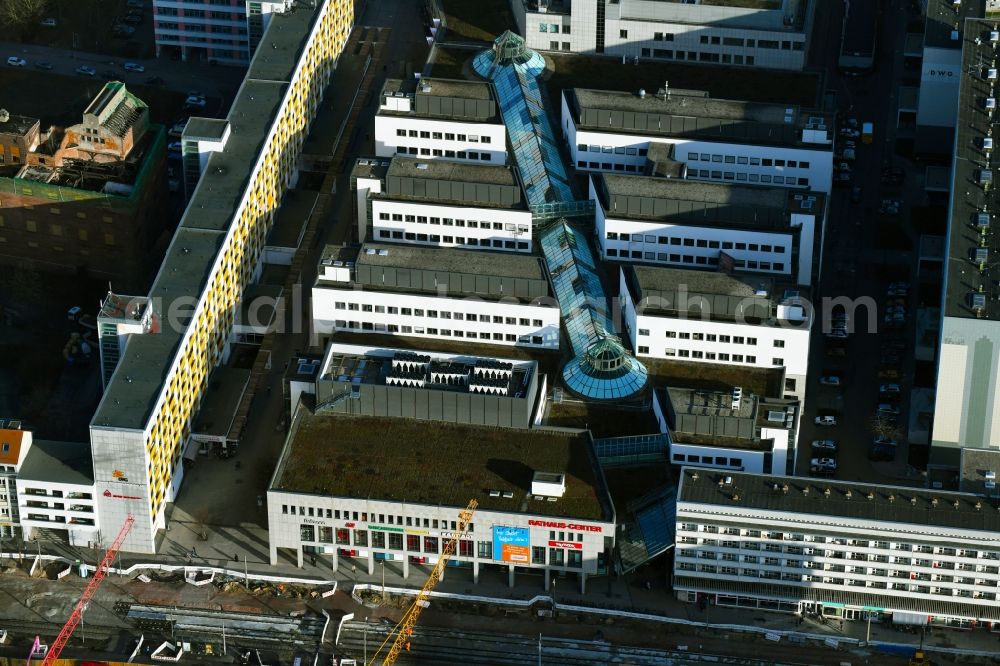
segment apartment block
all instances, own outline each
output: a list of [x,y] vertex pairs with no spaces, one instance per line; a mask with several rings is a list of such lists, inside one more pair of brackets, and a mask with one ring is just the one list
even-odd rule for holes
[[686,467],[682,472],[677,493],[673,587],[679,599],[693,602],[706,599],[719,606],[813,614],[846,620],[890,621],[895,624],[944,626],[962,628],[1000,624],[1000,551],[996,501],[968,494],[835,481],[747,474]]
[[608,260],[676,267],[725,269],[808,285],[818,276],[822,235],[827,201],[823,195],[757,187],[728,185],[664,178],[601,174],[590,177],[590,198],[595,201],[595,230],[602,257]]
[[813,20],[814,4],[795,0],[726,0],[722,2],[695,3],[672,0],[654,2],[647,0],[629,0],[586,2],[579,0],[512,0],[512,6],[519,31],[532,49],[606,55],[626,59],[678,61],[772,69],[801,69],[805,66]]
[[0,110],[0,173],[11,167],[15,169],[25,164],[27,155],[38,147],[40,139],[40,123],[39,119],[13,114],[6,110]]
[[175,498],[183,478],[182,456],[212,369],[228,357],[233,326],[245,289],[259,277],[264,244],[283,194],[295,179],[297,159],[353,22],[353,4],[345,0],[325,0],[308,5],[298,3],[288,11],[273,16],[264,37],[271,47],[255,56],[227,117],[232,133],[223,150],[213,153],[186,209],[149,294],[161,323],[158,332],[131,336],[105,391],[90,427],[98,507],[104,533],[115,534],[129,514],[136,520],[122,548],[130,552],[155,553],[158,531],[166,527],[165,507]]
[[834,120],[828,113],[791,106],[710,98],[706,92],[671,89],[629,92],[577,89],[562,91],[561,130],[577,170],[649,174],[654,162],[671,163],[682,178],[794,188],[829,193],[832,185]]
[[27,450],[16,479],[19,522],[25,541],[32,539],[47,531],[54,531],[70,545],[94,548],[105,546],[99,528],[94,490],[93,465],[89,447],[86,443],[33,440]]
[[639,357],[784,369],[784,394],[804,400],[812,314],[804,300],[809,292],[794,284],[784,284],[767,279],[714,272],[624,265],[620,270],[620,301],[625,333]]
[[375,117],[375,154],[380,157],[399,155],[419,156],[424,159],[439,159],[469,163],[507,164],[506,130],[490,85],[486,82],[423,78],[418,81],[387,79],[381,92],[379,109]]
[[555,349],[559,348],[560,318],[558,304],[551,293],[541,257],[493,252],[480,252],[443,248],[425,248],[394,244],[366,243],[360,249],[329,245],[323,253],[316,282],[312,290],[313,335],[323,337],[338,332],[369,332],[403,336],[455,340],[463,342]]
[[395,157],[389,162],[373,159],[359,159],[351,175],[357,194],[359,238],[430,246],[531,253],[535,247],[532,238],[532,218],[513,168],[505,166],[462,165],[448,162]]

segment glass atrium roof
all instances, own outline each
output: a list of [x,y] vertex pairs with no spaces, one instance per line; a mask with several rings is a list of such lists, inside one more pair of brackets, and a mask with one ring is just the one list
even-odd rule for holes
[[[580,396],[596,400],[618,400],[630,397],[642,390],[647,382],[647,371],[622,345],[607,314],[607,301],[586,236],[563,219],[541,232],[539,239],[575,357],[563,369],[563,379],[569,389]],[[508,31],[496,38],[492,49],[481,52],[473,59],[473,66],[480,75],[493,83],[528,202],[533,211],[549,211],[540,217],[551,219],[551,209],[578,208],[543,101],[536,77],[546,68],[543,58],[526,47],[522,38]]]

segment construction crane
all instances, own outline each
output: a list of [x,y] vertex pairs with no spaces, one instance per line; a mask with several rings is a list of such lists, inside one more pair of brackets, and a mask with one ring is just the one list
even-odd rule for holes
[[[126,518],[118,534],[108,549],[95,571],[93,576],[81,595],[70,616],[45,656],[41,666],[50,666],[56,663],[60,654],[82,619],[82,613],[97,591],[106,576],[126,537],[130,531],[135,521],[134,517],[130,514]],[[26,666],[30,666],[34,649],[29,655]]]
[[445,545],[435,566],[412,605],[408,608],[403,617],[386,639],[380,646],[366,666],[372,666],[384,647],[393,636],[393,632],[397,632],[394,640],[382,662],[382,666],[392,666],[404,648],[409,651],[413,629],[417,622],[422,611],[429,603],[430,594],[440,580],[451,556],[455,553],[460,537],[466,534],[478,505],[477,500],[471,499],[465,509],[460,512],[457,529]]

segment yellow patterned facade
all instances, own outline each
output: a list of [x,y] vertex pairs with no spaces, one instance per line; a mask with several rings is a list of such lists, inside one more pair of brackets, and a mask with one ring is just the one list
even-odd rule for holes
[[[180,459],[211,370],[225,358],[235,312],[246,286],[256,277],[264,243],[283,195],[294,177],[297,159],[354,21],[352,0],[327,0],[315,8],[298,7],[290,16],[274,16],[230,113],[234,139],[259,148],[246,154],[253,165],[237,206],[208,216],[200,209],[214,207],[213,173],[238,168],[243,154],[236,152],[229,167],[224,156],[210,160],[182,220],[150,295],[164,327],[171,326],[169,309],[185,296],[190,298],[189,317],[175,345],[169,345],[171,331],[165,329],[160,340],[131,340],[90,427],[102,532],[113,535],[129,512],[138,520],[124,549],[134,552],[155,552],[156,531],[164,527],[164,506],[174,498],[183,470]],[[289,46],[289,31],[300,28],[308,18],[310,26],[295,49],[289,77],[274,79],[283,57],[278,44]],[[130,384],[140,393],[145,381],[155,381],[159,389],[139,409],[147,409],[146,417],[135,422],[136,414],[129,408]],[[262,136],[252,137],[253,120],[242,121],[268,104],[272,100],[275,112]],[[200,271],[199,293],[184,293],[183,280]],[[155,358],[156,342],[165,347],[163,358]],[[145,365],[154,365],[151,379],[144,376]],[[141,459],[134,453],[144,443]],[[145,461],[145,470],[135,469]]]

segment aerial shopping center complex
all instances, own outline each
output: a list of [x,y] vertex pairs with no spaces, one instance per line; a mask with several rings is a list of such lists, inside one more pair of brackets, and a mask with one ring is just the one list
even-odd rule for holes
[[[104,388],[86,452],[35,439],[16,422],[4,423],[0,506],[28,539],[34,530],[63,530],[70,545],[97,548],[134,516],[123,552],[157,555],[188,468],[200,454],[237,451],[257,372],[230,367],[237,344],[266,350],[287,317],[301,317],[308,339],[282,371],[282,444],[261,494],[270,564],[318,562],[330,573],[389,566],[417,584],[457,539],[446,575],[549,590],[557,579],[585,595],[595,578],[627,574],[661,557],[679,600],[852,619],[873,614],[900,624],[1000,624],[1000,501],[995,494],[996,449],[988,450],[989,407],[973,388],[991,386],[986,338],[992,306],[951,271],[943,353],[965,373],[945,378],[965,398],[964,419],[937,419],[932,436],[947,450],[933,462],[955,473],[956,483],[916,488],[795,475],[810,446],[800,444],[807,382],[819,318],[814,307],[833,199],[835,122],[830,113],[806,107],[716,98],[700,90],[614,91],[544,87],[552,51],[587,50],[583,32],[596,20],[577,8],[542,13],[530,2],[514,12],[531,37],[505,32],[469,59],[465,80],[436,77],[390,78],[373,91],[373,153],[345,163],[335,192],[308,193],[298,188],[308,135],[335,94],[337,66],[355,21],[350,0],[297,2],[263,22],[244,78],[225,119],[191,119],[181,140],[187,205],[148,295],[108,294],[97,319]],[[802,2],[789,14],[707,32],[723,61],[800,70],[813,17]],[[602,16],[619,40],[600,32],[601,53],[671,60],[677,45],[695,43],[684,3],[671,3],[662,20],[687,27],[642,38],[628,15]],[[346,237],[302,234],[306,220],[334,196],[346,197],[346,219],[322,218],[349,228]],[[292,311],[292,294],[262,278],[271,265],[302,266],[302,307]],[[622,491],[612,478],[633,467],[657,468],[673,482]],[[951,206],[965,223],[982,208],[990,224],[992,189]],[[465,532],[458,517],[473,498],[479,505]],[[983,445],[966,453],[958,443],[972,430]],[[755,59],[754,39],[778,45]],[[984,83],[977,78],[962,98],[979,98]],[[637,2],[608,3],[607,12],[625,12]]]

